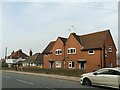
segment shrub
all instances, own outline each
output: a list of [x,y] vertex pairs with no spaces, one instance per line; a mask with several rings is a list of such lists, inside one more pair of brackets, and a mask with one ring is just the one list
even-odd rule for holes
[[[23,67],[22,71],[27,72],[39,73],[48,74],[62,75],[69,76],[71,76],[80,77],[82,73],[83,75],[84,71],[85,70],[75,69],[44,69],[37,67]],[[9,70],[17,70],[14,68],[6,68]]]

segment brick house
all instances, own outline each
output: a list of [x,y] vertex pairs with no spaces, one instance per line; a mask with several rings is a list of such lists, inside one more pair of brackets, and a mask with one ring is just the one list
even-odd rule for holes
[[[110,30],[104,30],[106,31],[97,32],[84,35],[76,35],[76,33],[71,33],[69,37],[66,40],[66,38],[62,38],[58,37],[57,39],[52,46],[53,47],[48,47],[51,45],[48,45],[44,51],[43,51],[43,55],[44,67],[50,68],[49,67],[51,63],[49,62],[52,62],[53,68],[68,68],[79,69],[83,69],[87,71],[88,72],[96,70],[99,68],[108,67],[115,67],[116,65],[116,47],[113,40],[111,35]],[[51,53],[48,54],[44,53],[45,50],[46,50],[49,49]],[[63,39],[63,41],[61,40]],[[47,66],[46,64],[47,62]]]
[[46,47],[42,53],[43,55],[43,68],[53,68],[53,64],[54,62],[52,56],[52,49],[55,43],[55,41],[53,41],[49,43],[47,47]]
[[64,52],[65,48],[65,44],[67,39],[62,37],[58,37],[54,44],[53,48],[52,49],[52,57],[54,61],[54,68],[63,68],[64,67],[63,60],[64,62],[65,50]]
[[20,62],[19,65],[23,64],[21,62],[25,61],[29,56],[22,51],[22,49],[19,49],[19,50],[15,52],[14,51],[10,54],[12,55],[7,56],[5,60],[8,65],[8,67],[12,67],[10,66],[18,64],[18,62]]
[[43,58],[42,60],[42,54],[40,53],[35,53],[33,56],[32,54],[23,62],[23,66],[27,66],[32,67],[30,66],[35,67],[33,66],[37,67],[42,68],[42,66],[43,60],[42,62]]

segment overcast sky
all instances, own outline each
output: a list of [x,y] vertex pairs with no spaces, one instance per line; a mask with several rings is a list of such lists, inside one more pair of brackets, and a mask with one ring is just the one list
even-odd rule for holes
[[[11,55],[10,54],[13,50],[15,51],[21,49],[27,54],[28,54],[30,49],[32,49],[34,53],[43,51],[50,41],[56,40],[58,36],[64,37],[68,37],[71,32],[74,32],[79,35],[91,33],[99,31],[102,31],[106,29],[110,29],[112,35],[115,43],[118,49],[118,2],[76,2],[26,2],[8,2],[6,1],[6,2],[2,2],[2,6],[0,3],[0,7],[2,7],[2,11],[0,15],[0,19],[3,19],[0,22],[0,33],[2,37],[2,49],[0,53],[1,57],[4,57],[5,53],[5,47],[9,48],[8,49],[7,55]],[[70,27],[72,26],[76,27],[74,28]],[[68,30],[71,29],[71,31]]]

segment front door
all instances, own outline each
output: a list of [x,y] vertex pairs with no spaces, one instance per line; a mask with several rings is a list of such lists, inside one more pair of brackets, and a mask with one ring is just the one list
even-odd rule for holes
[[53,62],[50,62],[50,68],[53,68]]
[[85,69],[85,62],[80,62],[79,65],[79,69]]

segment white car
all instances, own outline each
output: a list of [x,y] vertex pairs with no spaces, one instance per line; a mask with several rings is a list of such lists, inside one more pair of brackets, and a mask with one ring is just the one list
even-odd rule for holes
[[98,70],[94,72],[82,74],[80,80],[81,84],[90,86],[91,85],[95,85],[108,87],[115,88],[119,89],[120,87],[120,68],[116,67],[117,68],[103,68]]

